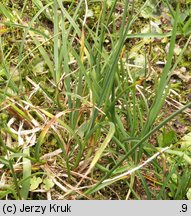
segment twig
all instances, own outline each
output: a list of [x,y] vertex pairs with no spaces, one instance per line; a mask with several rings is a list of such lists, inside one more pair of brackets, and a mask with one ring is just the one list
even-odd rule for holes
[[124,177],[125,176],[129,175],[136,171],[140,169],[148,163],[155,159],[158,155],[162,154],[162,153],[170,148],[171,147],[167,147],[163,149],[159,152],[158,152],[151,157],[142,164],[136,167],[131,170],[130,170],[111,179],[104,180],[103,183],[110,182],[112,182],[120,179]]

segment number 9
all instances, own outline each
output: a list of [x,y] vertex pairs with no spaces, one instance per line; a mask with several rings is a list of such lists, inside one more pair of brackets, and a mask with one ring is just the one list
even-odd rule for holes
[[182,204],[182,212],[187,212],[187,204]]

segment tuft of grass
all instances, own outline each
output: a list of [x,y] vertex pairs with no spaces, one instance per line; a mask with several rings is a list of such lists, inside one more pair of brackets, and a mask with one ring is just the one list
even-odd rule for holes
[[[33,199],[37,196],[58,199],[185,199],[190,186],[190,153],[182,148],[169,137],[167,145],[162,142],[163,149],[157,142],[156,136],[161,133],[160,129],[170,127],[172,119],[191,107],[191,102],[184,103],[181,108],[165,111],[171,90],[171,78],[173,71],[177,68],[191,39],[188,35],[190,20],[180,22],[179,14],[183,7],[177,3],[176,9],[169,1],[160,1],[161,7],[169,11],[170,21],[167,26],[168,32],[158,33],[152,31],[141,33],[141,25],[151,24],[160,18],[155,14],[147,20],[141,14],[152,2],[114,0],[109,3],[105,1],[70,0],[66,1],[57,0],[51,1],[47,0],[43,1],[34,0],[28,5],[26,0],[18,7],[17,3],[12,3],[15,9],[13,14],[7,0],[0,3],[0,14],[1,18],[0,29],[0,134],[0,164],[1,168],[0,177],[0,199]],[[161,72],[154,72],[155,59],[160,60],[153,50],[162,50],[165,65]],[[174,53],[176,46],[180,44],[182,39],[185,43],[177,57]],[[166,54],[164,44],[170,46]],[[90,15],[99,8],[96,14]],[[159,66],[156,70],[160,71]]]

